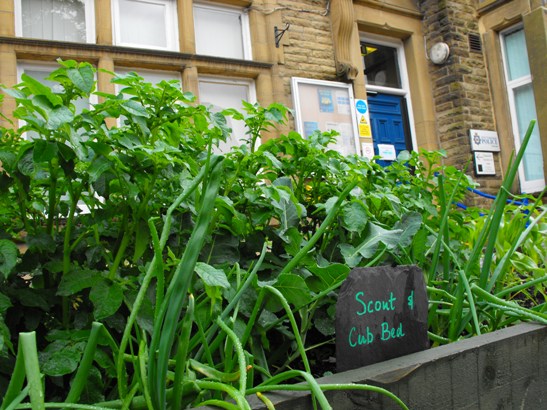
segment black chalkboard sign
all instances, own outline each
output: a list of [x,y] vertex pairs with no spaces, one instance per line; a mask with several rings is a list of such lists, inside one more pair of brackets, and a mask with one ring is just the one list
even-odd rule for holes
[[337,371],[343,371],[379,362],[429,348],[427,325],[428,307],[426,289],[422,271],[417,266],[401,266],[395,267],[381,266],[369,268],[356,268],[351,271],[341,287],[336,307],[336,349]]

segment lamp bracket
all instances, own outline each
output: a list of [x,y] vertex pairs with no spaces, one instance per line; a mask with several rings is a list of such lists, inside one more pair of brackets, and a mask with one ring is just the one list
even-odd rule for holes
[[287,23],[284,29],[279,29],[276,25],[274,28],[274,32],[275,44],[276,48],[279,48],[279,45],[282,38],[286,31],[289,29],[290,25],[291,24]]

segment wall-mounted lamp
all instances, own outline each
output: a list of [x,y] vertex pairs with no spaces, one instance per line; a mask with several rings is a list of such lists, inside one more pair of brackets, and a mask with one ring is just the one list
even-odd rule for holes
[[429,52],[429,57],[432,63],[439,65],[446,63],[450,55],[450,48],[446,43],[442,42],[436,42],[431,48]]
[[276,25],[274,28],[274,32],[275,44],[276,48],[279,48],[279,45],[282,38],[286,31],[289,29],[290,25],[291,24],[287,23],[284,29],[280,30]]

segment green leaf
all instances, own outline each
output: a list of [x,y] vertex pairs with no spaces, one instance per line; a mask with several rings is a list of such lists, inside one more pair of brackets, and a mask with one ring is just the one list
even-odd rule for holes
[[18,248],[12,241],[3,239],[0,242],[0,272],[6,280],[17,263],[18,252]]
[[125,108],[128,113],[133,115],[142,117],[149,118],[150,116],[145,107],[140,103],[136,101],[132,100],[125,100],[121,105]]
[[76,270],[66,273],[62,278],[57,291],[57,295],[62,296],[68,296],[73,295],[86,288],[89,288],[101,281],[102,277],[99,271],[83,269],[81,270]]
[[401,220],[394,225],[394,229],[400,229],[404,232],[401,233],[398,245],[405,248],[411,244],[414,237],[422,225],[422,217],[419,213],[415,212],[411,212],[404,215]]
[[13,306],[11,302],[10,298],[2,293],[0,293],[0,314],[3,313],[9,308]]
[[303,278],[294,274],[287,273],[280,275],[273,286],[280,291],[287,300],[287,301],[295,306],[301,306],[310,302],[312,295]]
[[278,201],[273,200],[272,204],[277,211],[277,215],[280,222],[281,227],[281,231],[284,233],[289,228],[298,224],[299,218],[298,208],[296,206],[290,199],[283,197]]
[[333,263],[325,267],[321,267],[317,265],[307,266],[308,270],[313,273],[315,277],[319,278],[322,284],[321,289],[319,290],[324,290],[329,288],[345,280],[349,273],[350,269],[346,264]]
[[59,106],[50,112],[46,125],[47,129],[56,130],[61,127],[61,126],[70,122],[74,119],[74,115],[70,109],[64,106]]
[[94,317],[97,321],[108,317],[114,314],[120,307],[123,301],[123,288],[117,283],[109,281],[105,279],[92,286],[89,296],[90,300],[93,302],[94,308]]
[[78,349],[72,349],[67,346],[66,348],[57,351],[50,355],[49,357],[41,367],[42,371],[47,375],[52,376],[61,376],[75,372],[82,355],[82,351]]
[[133,257],[133,263],[137,262],[145,252],[147,248],[150,248],[151,244],[150,235],[150,231],[147,222],[141,219],[136,223],[135,243],[135,247]]
[[92,67],[88,65],[84,65],[79,68],[67,69],[67,75],[77,88],[87,94],[91,93],[93,89],[94,85],[94,75]]
[[26,288],[21,288],[23,289],[18,289],[14,297],[18,299],[21,305],[29,307],[36,307],[42,309],[40,310],[49,311],[51,306],[45,296],[46,296],[44,289]]
[[56,143],[43,140],[36,140],[33,151],[33,161],[37,163],[42,162],[48,162],[52,160],[57,154],[58,150]]
[[347,264],[351,267],[357,266],[362,259],[363,258],[371,258],[376,253],[379,243],[383,243],[388,249],[392,249],[397,246],[400,240],[400,236],[403,232],[401,229],[387,230],[379,226],[372,223],[369,223],[368,233],[364,241],[356,247],[346,244],[341,244],[340,246],[341,252],[344,257]]
[[207,286],[218,286],[224,288],[229,288],[230,284],[223,270],[215,268],[214,267],[202,262],[197,262],[195,266],[195,271]]
[[97,181],[101,175],[111,167],[112,167],[112,163],[108,159],[103,156],[99,156],[92,162],[88,169],[88,172],[90,177],[90,181],[93,182]]
[[368,217],[365,208],[361,202],[352,202],[344,207],[342,213],[342,217],[343,225],[348,231],[353,232],[359,233],[363,231],[367,225]]
[[47,99],[54,107],[62,105],[62,98],[58,95],[54,94],[51,89],[43,84],[39,81],[24,73],[20,76],[25,85],[33,95],[38,96],[45,96]]
[[33,150],[29,149],[22,153],[17,163],[17,168],[23,175],[28,176],[32,176],[35,171],[35,166],[33,158]]

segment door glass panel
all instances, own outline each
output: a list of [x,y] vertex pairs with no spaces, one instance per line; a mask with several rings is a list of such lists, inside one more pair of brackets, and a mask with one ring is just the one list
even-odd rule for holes
[[[530,121],[537,118],[534,100],[534,96],[531,83],[514,90],[515,106],[520,140],[522,141],[529,125]],[[539,131],[537,125],[534,130],[524,155],[523,165],[526,180],[535,180],[544,178],[542,164],[543,162]]]
[[361,53],[364,61],[365,73],[367,84],[371,85],[395,88],[402,88],[398,62],[397,52],[396,48],[365,42],[361,42]]
[[505,46],[507,73],[509,81],[517,79],[530,74],[530,71],[526,46],[524,34],[524,30],[520,30],[506,35],[504,42]]

